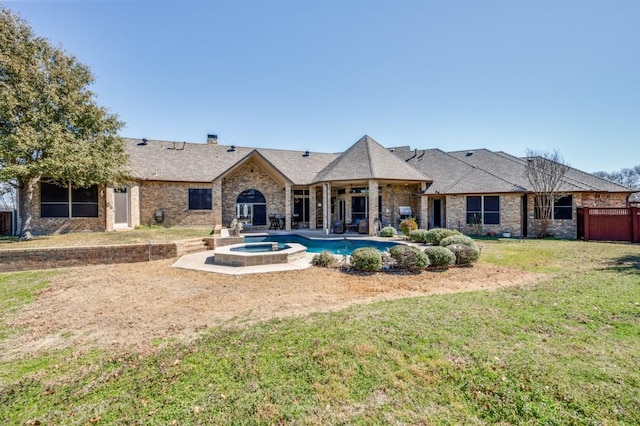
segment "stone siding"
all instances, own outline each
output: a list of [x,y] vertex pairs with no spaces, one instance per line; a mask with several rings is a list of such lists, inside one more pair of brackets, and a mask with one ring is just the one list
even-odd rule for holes
[[[269,214],[285,215],[285,183],[280,184],[276,180],[254,161],[250,161],[240,167],[222,181],[222,221],[223,226],[228,226],[235,217],[236,202],[239,195],[245,190],[254,189],[259,191],[264,195],[266,202],[266,210],[267,218]],[[265,229],[268,227],[269,223],[268,219],[265,227],[258,227]]]
[[[521,222],[522,214],[522,200],[520,194],[499,194],[500,200],[500,224],[492,224],[470,225],[466,224],[466,195],[450,195],[446,197],[445,205],[446,213],[445,213],[447,228],[456,229],[465,234],[472,235],[485,235],[491,232],[498,235],[504,232],[510,232],[512,237],[520,237],[522,230]],[[473,194],[473,196],[495,196],[496,194]]]
[[37,184],[33,195],[31,212],[32,218],[32,234],[50,234],[70,232],[89,231],[106,231],[106,205],[105,186],[101,184],[98,188],[98,217],[80,218],[41,218],[41,198],[40,185]]
[[[156,210],[162,209],[164,213],[164,220],[161,224],[164,226],[211,226],[212,228],[216,225],[215,220],[214,209],[208,210],[189,210],[189,189],[212,189],[212,183],[182,182],[166,182],[144,181],[140,183],[140,198],[139,202],[140,208],[140,223],[149,225],[157,223],[154,216]],[[216,201],[212,196],[212,204]]]

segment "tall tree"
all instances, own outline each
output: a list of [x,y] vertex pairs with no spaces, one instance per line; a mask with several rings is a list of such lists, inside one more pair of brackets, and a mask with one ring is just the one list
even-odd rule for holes
[[539,237],[545,237],[549,235],[549,228],[552,220],[554,205],[557,200],[563,196],[560,190],[563,179],[569,169],[564,160],[557,151],[550,152],[536,151],[527,149],[527,153],[526,174],[533,193],[535,207],[539,225],[538,234]]
[[22,220],[21,231],[22,238],[30,238],[32,223],[31,211],[34,192],[41,180],[66,186],[85,187],[102,183],[116,183],[124,180],[127,158],[123,143],[117,134],[123,123],[95,102],[95,94],[88,88],[94,81],[89,69],[59,47],[55,47],[46,39],[36,36],[26,22],[0,5],[0,181],[14,182],[19,191],[19,209]]

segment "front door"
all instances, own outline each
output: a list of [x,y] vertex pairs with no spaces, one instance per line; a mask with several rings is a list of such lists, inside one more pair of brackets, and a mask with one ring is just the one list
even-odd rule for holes
[[115,215],[114,222],[114,227],[119,228],[124,228],[129,227],[129,199],[128,188],[114,188],[114,211]]

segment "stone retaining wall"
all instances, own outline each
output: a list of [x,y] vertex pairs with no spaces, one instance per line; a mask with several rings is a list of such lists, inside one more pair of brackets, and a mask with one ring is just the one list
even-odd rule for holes
[[0,250],[0,272],[4,272],[67,267],[88,265],[145,262],[151,260],[155,260],[178,257],[180,243],[143,243],[137,244],[91,247],[38,248],[30,249],[14,249]]

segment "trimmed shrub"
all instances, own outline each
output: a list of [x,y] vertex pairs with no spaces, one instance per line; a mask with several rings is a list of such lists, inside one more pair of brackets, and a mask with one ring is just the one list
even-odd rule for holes
[[429,264],[429,260],[426,254],[422,252],[417,248],[405,245],[397,245],[389,248],[389,253],[395,261],[395,264],[398,269],[406,270],[415,272],[417,271],[424,270]]
[[475,262],[479,259],[479,251],[475,247],[471,247],[463,244],[453,244],[446,247],[453,252],[455,256],[457,265],[469,265]]
[[388,226],[381,229],[380,234],[381,237],[393,237],[397,234],[396,229],[390,226]]
[[382,265],[382,255],[378,250],[372,247],[362,247],[354,250],[351,255],[350,260],[351,265],[356,269],[366,271],[377,271],[381,269]]
[[440,245],[440,243],[443,239],[453,235],[462,235],[459,231],[453,229],[439,228],[434,228],[427,231],[426,237],[426,242],[435,245]]
[[327,267],[331,266],[337,262],[336,257],[329,253],[324,250],[322,253],[314,255],[312,259],[312,265],[322,267]]
[[409,235],[409,239],[415,242],[420,243],[426,243],[426,235],[428,231],[423,229],[416,229],[418,230],[411,231]]
[[439,246],[447,247],[454,244],[461,245],[465,245],[471,247],[475,247],[475,241],[471,238],[467,236],[463,235],[453,235],[442,239]]
[[411,231],[418,229],[418,226],[415,218],[411,217],[406,219],[405,219],[400,222],[399,227],[403,234],[408,237],[409,236]]
[[456,257],[452,251],[445,247],[437,246],[427,247],[424,251],[428,258],[431,266],[440,267],[446,267],[455,263]]

